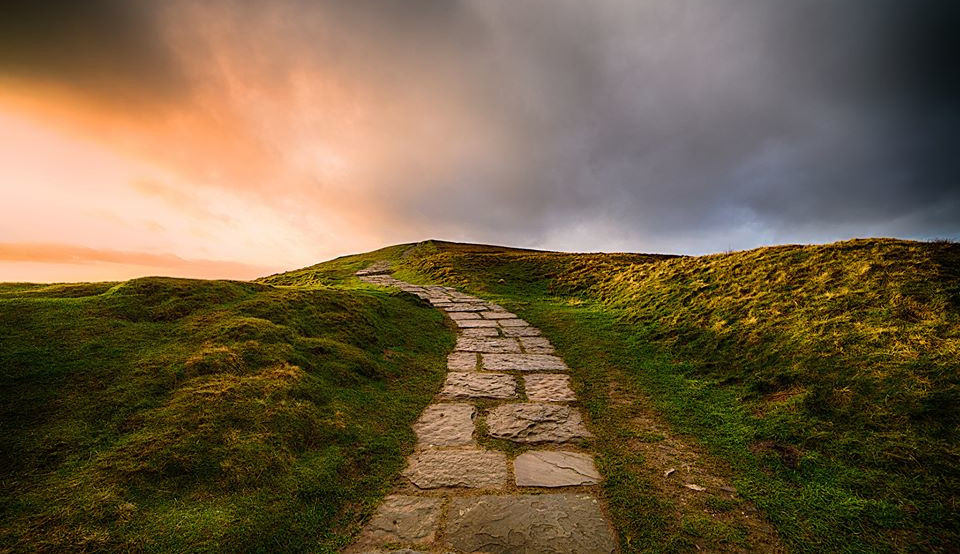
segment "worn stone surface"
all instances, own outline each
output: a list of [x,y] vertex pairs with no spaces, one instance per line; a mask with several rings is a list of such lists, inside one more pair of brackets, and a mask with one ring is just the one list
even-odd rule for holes
[[497,322],[502,327],[526,327],[530,325],[527,322],[521,319],[498,319]]
[[550,487],[589,485],[599,484],[600,476],[594,464],[592,456],[582,453],[559,451],[528,451],[517,457],[514,462],[515,481],[517,486]]
[[554,348],[547,338],[536,336],[538,337],[521,337],[520,341],[524,350],[526,353],[541,354],[554,354]]
[[450,312],[477,312],[486,311],[488,308],[484,305],[472,303],[454,303],[444,308],[445,311]]
[[416,453],[410,457],[404,474],[413,484],[422,489],[430,489],[444,487],[460,487],[494,489],[502,488],[508,480],[506,456],[503,452],[473,449],[448,449],[438,450],[428,449]]
[[520,353],[520,345],[516,338],[482,338],[480,339],[462,336],[458,338],[455,348],[456,351],[493,353]]
[[454,320],[458,327],[463,328],[493,328],[497,327],[497,320],[480,320]]
[[561,358],[553,355],[539,354],[482,354],[482,364],[483,369],[499,371],[557,371],[566,370],[567,367]]
[[437,498],[400,495],[392,495],[386,497],[376,513],[361,532],[359,543],[365,545],[396,543],[428,544],[434,541],[439,523],[443,499]]
[[440,403],[427,406],[413,427],[420,446],[464,446],[473,444],[473,434],[475,429],[474,420],[476,410],[473,405],[464,403]]
[[447,375],[446,383],[441,391],[442,396],[452,399],[477,399],[481,398],[492,399],[516,398],[516,382],[514,376],[503,374],[468,372],[452,372]]
[[456,549],[466,552],[503,553],[541,553],[545,554],[576,553],[612,553],[616,551],[616,541],[601,512],[599,501],[591,495],[569,494],[542,494],[544,495],[476,496],[451,499],[445,537]]
[[517,337],[538,336],[542,335],[538,328],[531,327],[511,327],[502,329],[503,335],[507,337]]
[[477,354],[472,352],[452,352],[447,359],[448,370],[453,371],[472,371],[477,369]]
[[481,315],[476,312],[449,312],[448,314],[451,319],[458,320],[481,319]]
[[492,311],[483,312],[483,317],[487,319],[515,319],[518,317],[514,314],[509,312],[497,310],[490,310]]
[[487,416],[486,425],[490,436],[522,443],[561,443],[573,440],[592,437],[583,424],[579,412],[563,405],[536,403],[512,403],[498,406],[492,409]]
[[498,337],[499,335],[498,329],[494,327],[481,327],[479,328],[475,328],[461,329],[460,332],[462,336],[474,338],[489,338]]
[[541,402],[571,402],[577,398],[569,385],[569,377],[566,375],[554,374],[532,374],[524,376],[525,391],[527,396],[530,401]]

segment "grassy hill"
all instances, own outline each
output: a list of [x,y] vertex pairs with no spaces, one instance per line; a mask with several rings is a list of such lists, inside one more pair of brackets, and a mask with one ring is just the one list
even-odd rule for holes
[[953,552],[960,540],[960,245],[875,239],[814,246],[785,246],[699,257],[634,254],[572,254],[431,241],[349,256],[247,283],[153,278],[117,283],[58,285],[0,285],[0,472],[0,549],[213,550],[336,550],[385,490],[412,444],[411,422],[439,387],[453,336],[438,314],[411,296],[361,284],[352,272],[388,258],[405,281],[448,284],[499,302],[542,329],[570,364],[575,387],[590,421],[607,499],[626,552],[744,551],[744,532],[728,515],[746,505],[705,496],[683,505],[664,493],[648,449],[665,438],[642,424],[652,416],[707,455],[704,463],[733,480],[739,497],[753,502],[775,526],[783,542],[795,552]]
[[954,551],[960,538],[960,244],[873,239],[814,246],[784,246],[699,257],[487,251],[440,243],[422,243],[400,261],[399,277],[444,282],[496,300],[545,330],[572,366],[599,437],[615,519],[640,550],[683,550],[691,544],[663,544],[662,535],[677,537],[689,532],[684,523],[637,516],[661,500],[650,497],[650,483],[634,482],[643,462],[623,439],[630,412],[609,390],[620,390],[637,409],[648,402],[677,430],[704,446],[732,471],[740,493],[762,508],[790,547],[798,551]]
[[0,550],[223,551],[335,551],[345,543],[361,515],[369,513],[413,446],[410,425],[440,386],[453,336],[439,314],[407,296],[378,291],[319,287],[280,288],[254,283],[148,278],[125,282],[60,285],[0,284]]

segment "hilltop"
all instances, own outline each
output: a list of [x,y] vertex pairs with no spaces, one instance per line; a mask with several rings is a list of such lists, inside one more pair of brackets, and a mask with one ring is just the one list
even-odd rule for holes
[[[439,314],[411,295],[362,283],[352,274],[376,262],[389,259],[397,277],[409,282],[443,284],[496,302],[540,328],[570,365],[574,385],[592,429],[605,491],[624,551],[746,550],[743,511],[755,505],[791,551],[949,551],[960,542],[960,366],[960,244],[864,239],[825,245],[790,245],[696,257],[649,254],[575,254],[434,241],[397,245],[243,283],[152,278],[120,283],[56,285],[0,285],[0,366],[4,367],[2,429],[2,546],[26,549],[81,543],[90,548],[147,550],[152,548],[334,550],[342,546],[385,491],[413,443],[408,426],[441,385],[444,357],[455,336]],[[673,468],[735,484],[735,500],[678,491],[663,474]]]

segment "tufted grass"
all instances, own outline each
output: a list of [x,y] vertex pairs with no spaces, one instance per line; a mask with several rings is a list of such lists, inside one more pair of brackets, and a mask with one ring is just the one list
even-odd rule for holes
[[718,462],[729,466],[741,495],[759,505],[791,550],[799,552],[951,552],[960,542],[960,247],[945,241],[928,243],[869,238],[826,245],[776,247],[698,257],[615,254],[574,254],[501,250],[434,242],[419,244],[402,262],[399,277],[442,282],[496,300],[543,329],[571,365],[584,403],[598,431],[598,448],[608,473],[607,495],[628,551],[686,551],[700,539],[715,548],[726,531],[705,529],[703,519],[690,519],[678,526],[667,520],[671,508],[633,468],[635,456],[617,434],[622,421],[609,416],[610,394],[600,383],[616,382],[637,399],[648,398],[672,428],[708,448]]
[[255,283],[148,278],[125,282],[48,285],[0,284],[0,551],[339,551],[383,494],[414,443],[410,425],[439,387],[453,336],[437,313],[410,297],[378,290],[317,287],[281,288]]

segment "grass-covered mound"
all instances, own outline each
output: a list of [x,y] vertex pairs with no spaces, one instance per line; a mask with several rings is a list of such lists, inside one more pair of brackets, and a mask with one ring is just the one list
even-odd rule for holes
[[786,246],[698,257],[498,251],[432,242],[413,247],[399,263],[401,277],[439,281],[497,299],[545,330],[581,377],[581,395],[597,426],[608,475],[608,492],[621,532],[647,537],[637,550],[683,550],[691,545],[659,540],[663,533],[683,532],[664,523],[645,520],[635,512],[651,509],[641,485],[632,500],[624,490],[629,479],[616,477],[631,455],[616,428],[623,420],[607,419],[612,401],[603,385],[612,380],[651,400],[677,430],[688,433],[734,469],[742,493],[762,507],[788,543],[798,551],[948,551],[960,542],[960,274],[960,245],[879,239],[814,246]]
[[342,546],[361,512],[367,512],[398,470],[413,440],[410,424],[439,387],[453,336],[437,313],[410,297],[380,291],[325,288],[280,288],[254,283],[147,278],[121,283],[58,285],[0,284],[0,550],[333,551]]

